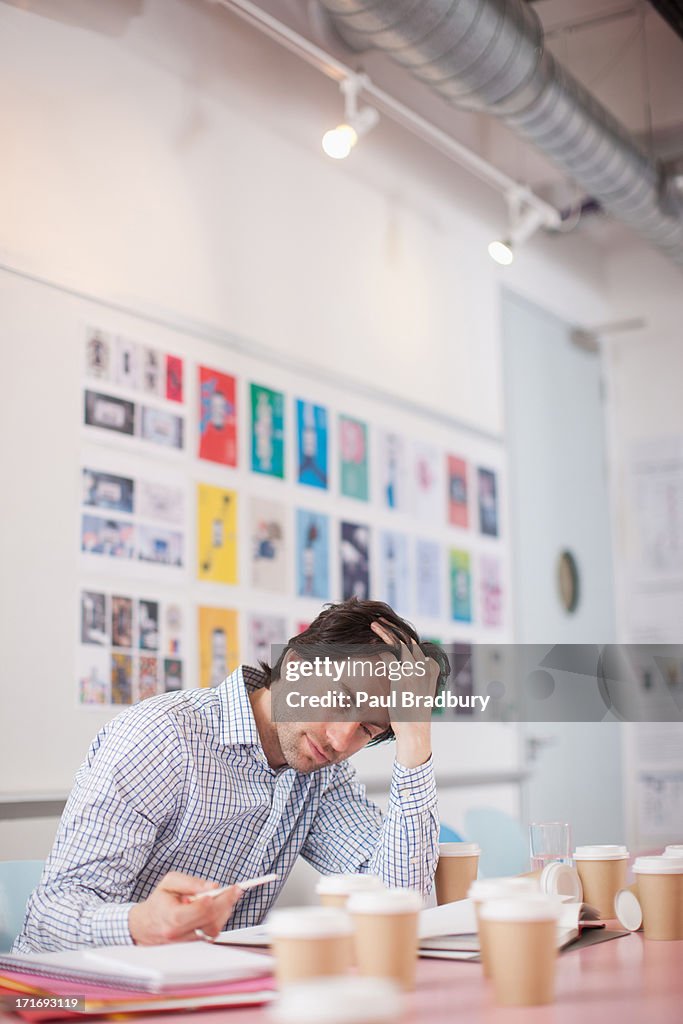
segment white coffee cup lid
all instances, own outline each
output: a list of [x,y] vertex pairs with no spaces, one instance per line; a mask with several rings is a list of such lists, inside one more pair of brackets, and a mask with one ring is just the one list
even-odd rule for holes
[[439,857],[465,857],[480,856],[481,850],[477,843],[461,842],[451,842],[449,843],[443,843],[439,844]]
[[595,845],[577,846],[573,856],[574,860],[607,860],[628,859],[629,855],[627,847],[623,845],[605,844],[601,845]]
[[617,892],[615,897],[614,904],[615,916],[623,927],[630,931],[636,931],[642,926],[642,910],[638,899],[634,893],[627,889],[624,889]]
[[676,844],[672,845],[666,845],[663,855],[669,857],[669,856],[678,857],[683,857],[683,844]]
[[419,912],[423,906],[423,901],[421,896],[418,892],[408,889],[393,888],[353,893],[347,903],[347,909],[350,914],[397,914]]
[[403,1008],[402,995],[397,985],[388,979],[368,977],[341,977],[335,976],[287,985],[270,1010],[270,1018],[277,1024],[380,1024],[396,1020],[402,1016]]
[[273,911],[266,920],[266,928],[271,938],[321,938],[348,935],[352,933],[352,923],[347,913],[342,909],[322,907],[300,907]]
[[480,912],[481,917],[488,921],[512,921],[519,922],[556,920],[560,912],[560,904],[557,899],[540,895],[494,899],[485,903]]
[[472,882],[468,891],[468,898],[478,902],[482,902],[490,899],[512,897],[517,895],[539,893],[539,888],[536,880],[532,878],[514,877],[501,877],[499,878],[479,879]]
[[636,858],[633,868],[634,873],[639,874],[676,874],[683,873],[683,856],[665,855],[659,856],[645,856]]
[[558,861],[546,864],[541,874],[539,881],[540,888],[543,893],[550,895],[568,896],[574,901],[579,902],[583,901],[583,889],[581,880],[576,869],[569,865]]
[[316,886],[316,893],[320,895],[345,895],[360,891],[376,890],[383,888],[383,884],[379,876],[375,874],[337,874],[321,877]]

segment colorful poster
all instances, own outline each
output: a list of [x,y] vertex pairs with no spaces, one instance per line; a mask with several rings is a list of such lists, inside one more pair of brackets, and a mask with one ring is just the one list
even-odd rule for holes
[[271,649],[273,644],[284,645],[288,639],[285,618],[280,616],[272,615],[251,614],[248,621],[248,664],[258,667],[260,662],[264,661],[270,665],[274,664]]
[[175,692],[181,690],[183,685],[183,670],[182,661],[176,658],[165,658],[163,664],[163,692]]
[[199,687],[214,687],[220,685],[223,681],[239,664],[238,612],[233,609],[214,607],[198,607],[199,658]]
[[137,700],[143,700],[155,696],[160,692],[159,683],[159,679],[158,658],[149,656],[141,656],[139,662],[139,672],[137,692]]
[[133,600],[128,597],[114,595],[112,599],[112,646],[128,648],[133,647]]
[[138,605],[138,629],[139,647],[144,650],[156,652],[159,648],[159,602],[148,600],[139,600]]
[[258,498],[251,498],[249,507],[251,546],[251,582],[254,587],[284,593],[287,588],[287,571],[286,554],[288,549],[286,523],[287,510],[283,504]]
[[310,622],[298,621],[295,624],[294,634],[298,636],[305,632],[310,627]]
[[166,355],[166,389],[165,396],[167,400],[183,403],[183,359],[170,355]]
[[84,394],[84,423],[90,426],[132,436],[135,431],[135,411],[136,407],[133,402],[102,393],[86,390]]
[[321,513],[299,509],[296,514],[297,544],[296,566],[297,592],[299,596],[328,600],[330,595],[329,576],[329,517]]
[[197,575],[198,579],[221,583],[236,584],[238,580],[237,553],[237,492],[206,484],[199,484],[197,490],[197,518],[198,528]]
[[478,496],[480,529],[481,533],[490,536],[498,536],[498,515],[496,475],[494,471],[479,467],[478,472]]
[[448,522],[452,525],[463,528],[468,528],[468,485],[467,464],[464,459],[450,455],[447,455],[447,462]]
[[141,409],[141,439],[173,449],[183,449],[184,420],[173,413],[143,405]]
[[139,347],[134,341],[119,336],[116,340],[115,353],[113,369],[113,379],[118,386],[132,390],[139,390],[141,369]]
[[103,380],[110,380],[112,376],[113,338],[107,333],[94,328],[88,328],[86,333],[85,352],[85,372],[87,377]]
[[503,626],[503,598],[500,559],[482,554],[479,561],[479,573],[481,593],[481,616],[483,625],[488,627],[499,628]]
[[417,615],[423,617],[437,619],[441,617],[441,564],[442,552],[439,544],[432,541],[418,539],[415,546],[416,560],[416,605]]
[[78,657],[78,698],[80,703],[88,705],[104,705],[110,703],[111,673],[109,649],[91,646],[79,648]]
[[138,480],[135,486],[136,494],[135,511],[141,518],[155,520],[159,520],[170,523],[182,523],[184,516],[184,492],[182,488],[162,483],[145,480]]
[[381,431],[379,435],[379,452],[380,474],[379,486],[383,505],[388,508],[403,511],[408,510],[408,481],[406,447],[404,438],[392,432]]
[[400,614],[406,616],[412,614],[408,545],[407,536],[393,531],[381,531],[379,538],[380,558],[380,600],[384,601]]
[[340,478],[340,491],[342,495],[359,500],[368,501],[369,494],[368,475],[368,427],[364,422],[345,416],[339,416]]
[[166,606],[164,619],[166,640],[165,645],[165,650],[168,655],[177,657],[183,653],[182,638],[182,633],[183,615],[181,607],[175,604],[170,604]]
[[200,365],[199,371],[199,458],[230,466],[237,467],[237,427],[236,382],[235,377]]
[[110,518],[106,519],[91,515],[84,514],[81,521],[81,549],[84,553],[102,555],[118,559],[132,559],[135,555],[135,527],[130,523]]
[[140,374],[142,391],[148,394],[162,397],[165,392],[165,360],[160,352],[150,347],[139,346]]
[[469,552],[452,548],[450,552],[450,580],[451,614],[453,620],[464,622],[472,622],[471,582],[470,557]]
[[351,522],[341,522],[340,526],[341,542],[342,601],[354,597],[364,601],[369,598],[370,588],[370,571],[369,560],[370,530],[368,526]]
[[182,533],[151,525],[141,524],[137,527],[138,549],[138,560],[153,564],[180,567],[184,564],[183,551],[184,538]]
[[252,461],[252,471],[284,479],[284,397],[282,393],[252,383],[250,387],[251,405]]
[[111,704],[127,705],[132,703],[132,683],[133,661],[131,655],[119,653],[112,653],[111,660]]
[[134,483],[133,479],[99,471],[88,468],[82,468],[82,504],[108,510],[127,513],[132,513],[134,498]]
[[431,445],[420,442],[415,442],[413,450],[414,460],[414,475],[415,515],[420,520],[433,523],[439,521],[443,514],[443,498],[439,483],[439,475],[440,459],[436,448]]
[[298,464],[297,477],[298,483],[324,489],[328,488],[328,433],[327,410],[323,407],[298,399],[296,403]]
[[106,594],[90,591],[81,591],[81,644],[108,645],[110,635],[108,625],[106,601]]

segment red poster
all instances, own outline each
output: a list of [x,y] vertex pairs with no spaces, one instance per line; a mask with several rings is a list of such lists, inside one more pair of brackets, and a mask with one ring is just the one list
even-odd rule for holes
[[236,387],[235,377],[204,367],[199,366],[199,392],[200,398],[199,421],[199,457],[204,459],[231,466],[237,466]]
[[166,355],[166,398],[172,401],[179,402],[183,402],[183,360],[174,356]]
[[464,459],[448,455],[447,460],[448,504],[448,520],[450,524],[464,528],[468,528],[468,498],[467,465]]

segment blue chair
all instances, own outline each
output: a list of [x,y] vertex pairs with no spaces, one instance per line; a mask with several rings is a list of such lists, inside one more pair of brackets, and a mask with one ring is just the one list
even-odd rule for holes
[[463,841],[463,837],[447,825],[441,824],[440,828],[439,841],[441,843],[459,842]]
[[480,877],[494,877],[516,875],[529,870],[529,851],[526,831],[519,821],[502,811],[491,808],[473,808],[466,812],[464,822],[468,839],[478,843],[482,850],[480,858],[479,871]]
[[8,951],[22,927],[28,898],[39,882],[45,862],[38,860],[24,860],[22,861],[8,861],[0,862],[0,952]]

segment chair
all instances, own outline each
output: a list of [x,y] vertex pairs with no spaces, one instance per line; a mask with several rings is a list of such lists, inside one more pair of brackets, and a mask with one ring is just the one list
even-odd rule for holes
[[465,829],[468,839],[478,843],[481,848],[479,871],[480,877],[497,877],[514,875],[529,871],[529,851],[526,831],[519,821],[506,813],[492,808],[473,808],[466,812],[464,819]]
[[457,832],[442,823],[440,826],[439,842],[444,843],[459,842],[463,841],[463,837]]
[[8,951],[22,927],[28,898],[40,879],[45,862],[38,860],[0,861],[0,952]]

